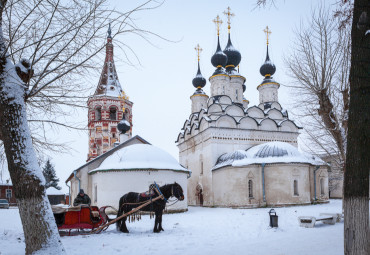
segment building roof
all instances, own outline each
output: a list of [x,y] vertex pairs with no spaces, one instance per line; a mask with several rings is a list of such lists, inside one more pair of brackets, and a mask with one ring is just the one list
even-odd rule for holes
[[111,155],[116,151],[124,147],[128,146],[128,144],[134,140],[138,140],[144,144],[150,144],[150,143],[141,137],[137,135],[120,144],[106,152],[102,154],[90,161],[81,166],[73,171],[72,171],[71,175],[67,178],[66,183],[72,179],[75,171],[80,171],[80,170],[98,160],[101,160]]
[[[177,137],[176,143],[180,144],[186,140],[185,135],[193,136],[208,127],[217,127],[218,120],[222,117],[228,117],[233,120],[237,125],[233,128],[240,129],[236,126],[239,125],[246,118],[254,119],[257,124],[256,128],[264,125],[263,121],[269,119],[276,123],[276,127],[273,131],[278,131],[278,128],[284,126],[291,126],[291,132],[297,132],[301,128],[290,119],[286,110],[282,108],[278,102],[272,102],[261,104],[258,106],[252,106],[248,108],[244,108],[242,104],[235,103],[228,95],[218,95],[217,96],[213,96],[208,99],[207,106],[199,112],[191,113],[189,118],[185,121],[181,131]],[[202,128],[201,121],[206,120],[210,124]],[[278,115],[277,112],[280,112],[280,117],[275,117]],[[196,128],[192,130],[192,128],[195,123]],[[236,105],[239,109],[237,111]],[[294,124],[292,126],[288,123]],[[260,130],[259,128],[254,130]]]
[[327,165],[324,161],[317,157],[307,153],[301,152],[295,147],[287,143],[283,142],[278,142],[269,142],[254,146],[250,148],[245,151],[239,150],[229,153],[221,155],[212,170],[215,170],[225,166],[232,166],[237,167],[255,164],[259,164],[292,163],[301,163],[313,165]]
[[89,171],[90,174],[96,172],[101,172],[113,170],[130,170],[147,169],[170,170],[180,171],[187,172],[191,172],[179,164],[177,160],[165,151],[159,148],[152,145],[146,144],[134,144],[120,149],[116,151],[111,155],[104,160],[98,168]]

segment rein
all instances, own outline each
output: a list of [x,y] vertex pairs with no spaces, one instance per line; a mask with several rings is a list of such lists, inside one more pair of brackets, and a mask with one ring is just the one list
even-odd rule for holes
[[[154,183],[157,190],[160,194],[161,195],[162,195],[165,202],[167,203],[167,199],[165,197],[162,193],[157,183],[155,181]],[[172,188],[173,190],[173,185]]]

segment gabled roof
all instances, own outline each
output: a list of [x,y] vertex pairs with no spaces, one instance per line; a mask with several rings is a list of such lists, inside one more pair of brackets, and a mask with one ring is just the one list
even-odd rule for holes
[[91,174],[98,172],[118,171],[133,170],[141,169],[146,170],[152,169],[177,171],[184,172],[190,172],[189,170],[180,165],[178,161],[175,158],[165,151],[159,148],[152,145],[146,144],[135,144],[123,148],[117,151],[108,157],[101,163],[99,167],[89,171],[88,173]]
[[74,172],[77,171],[77,172],[83,168],[89,165],[98,160],[103,160],[118,150],[125,147],[131,142],[136,139],[137,140],[141,142],[143,144],[147,144],[151,145],[150,143],[138,135],[137,135],[133,137],[115,147],[106,152],[102,154],[90,161],[81,166],[73,171],[66,181],[65,181],[66,183],[72,179],[74,175]]

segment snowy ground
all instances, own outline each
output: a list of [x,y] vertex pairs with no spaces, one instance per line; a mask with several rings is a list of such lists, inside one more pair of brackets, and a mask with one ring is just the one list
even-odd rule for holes
[[[343,221],[334,225],[325,225],[319,222],[313,229],[299,227],[297,216],[319,216],[320,212],[340,213],[342,209],[342,200],[331,200],[330,204],[276,208],[279,219],[279,228],[273,229],[268,227],[269,222],[268,213],[271,208],[246,209],[208,208],[190,207],[188,212],[179,214],[163,215],[163,227],[165,231],[158,234],[152,232],[154,220],[145,215],[140,222],[128,223],[129,234],[117,232],[113,224],[107,231],[97,235],[73,236],[61,237],[68,254],[162,254],[180,255],[189,254],[193,255],[200,254],[224,255],[235,254],[320,254],[331,255],[343,254]],[[24,254],[25,246],[21,223],[17,209],[0,210],[0,254]]]

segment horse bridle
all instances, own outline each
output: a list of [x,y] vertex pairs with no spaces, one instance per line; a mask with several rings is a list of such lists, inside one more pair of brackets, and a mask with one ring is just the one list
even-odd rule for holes
[[[174,196],[174,194],[173,190],[174,184],[171,188],[171,196]],[[181,201],[184,199],[184,197],[182,200],[178,199],[175,195],[176,199],[177,199]],[[185,196],[180,196],[183,197]]]

